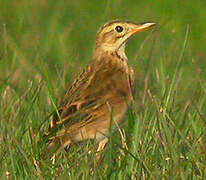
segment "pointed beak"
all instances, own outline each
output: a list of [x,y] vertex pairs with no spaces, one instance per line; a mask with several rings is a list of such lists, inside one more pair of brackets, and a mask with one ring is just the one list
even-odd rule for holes
[[137,34],[135,33],[146,30],[154,26],[155,25],[157,24],[153,23],[147,22],[148,23],[143,23],[135,25],[133,32],[133,34]]

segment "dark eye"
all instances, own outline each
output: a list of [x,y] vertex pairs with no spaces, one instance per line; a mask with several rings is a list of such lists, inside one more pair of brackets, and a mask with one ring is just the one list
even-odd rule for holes
[[122,32],[123,31],[123,27],[121,26],[116,26],[115,29],[117,32]]

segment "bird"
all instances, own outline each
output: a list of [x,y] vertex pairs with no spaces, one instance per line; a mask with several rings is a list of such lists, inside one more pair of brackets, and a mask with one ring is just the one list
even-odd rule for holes
[[48,148],[53,149],[54,147],[56,154],[76,143],[87,140],[92,139],[96,141],[98,145],[97,152],[99,152],[103,150],[108,142],[108,139],[110,128],[115,129],[121,124],[129,108],[134,101],[134,91],[135,77],[133,68],[129,65],[127,57],[125,53],[125,46],[127,42],[131,37],[140,32],[149,29],[156,24],[152,22],[136,23],[128,21],[112,20],[101,27],[98,31],[92,57],[85,69],[81,72],[69,87],[54,115],[50,123]]

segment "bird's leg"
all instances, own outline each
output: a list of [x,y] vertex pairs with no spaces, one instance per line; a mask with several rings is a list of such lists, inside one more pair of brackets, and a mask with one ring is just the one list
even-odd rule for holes
[[108,140],[108,138],[106,137],[100,141],[98,145],[96,157],[96,161],[99,165],[101,163],[102,159],[103,159],[101,155],[101,151],[103,151],[107,144]]
[[105,147],[108,141],[108,139],[106,136],[104,139],[100,141],[98,145],[97,152],[101,152]]

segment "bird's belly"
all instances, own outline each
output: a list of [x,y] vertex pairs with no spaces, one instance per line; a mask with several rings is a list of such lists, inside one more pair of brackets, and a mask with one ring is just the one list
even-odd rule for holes
[[120,103],[116,104],[113,104],[112,106],[108,104],[101,108],[104,108],[104,113],[103,113],[96,119],[92,120],[92,119],[87,123],[82,124],[78,124],[78,127],[71,127],[71,129],[76,129],[76,131],[71,132],[72,141],[76,142],[88,139],[95,139],[98,141],[108,136],[109,133],[111,128],[118,128],[127,110],[128,106],[126,103]]

